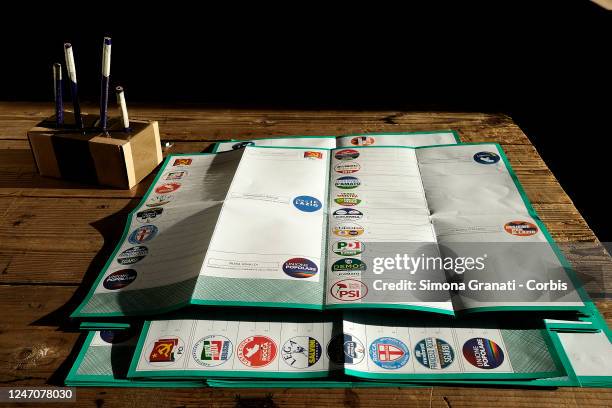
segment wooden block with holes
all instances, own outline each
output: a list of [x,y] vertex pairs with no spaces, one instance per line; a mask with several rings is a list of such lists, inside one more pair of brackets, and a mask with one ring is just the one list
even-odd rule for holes
[[130,121],[130,131],[124,131],[118,118],[109,121],[108,131],[104,133],[95,127],[99,116],[83,114],[85,129],[81,131],[75,128],[72,113],[65,112],[66,123],[59,129],[55,124],[55,117],[47,118],[28,131],[28,138],[39,173],[43,176],[59,178],[93,184],[97,184],[125,189],[130,189],[151,173],[162,160],[162,155],[158,123],[154,121]]

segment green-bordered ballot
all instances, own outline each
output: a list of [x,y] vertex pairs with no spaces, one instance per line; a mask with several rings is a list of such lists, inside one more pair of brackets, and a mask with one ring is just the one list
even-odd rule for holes
[[428,321],[382,313],[362,313],[348,312],[342,320],[333,320],[291,317],[286,314],[278,319],[252,318],[253,313],[229,320],[193,320],[183,319],[147,321],[140,336],[127,378],[181,378],[186,379],[207,378],[334,379],[344,376],[367,380],[425,380],[442,379],[471,380],[486,379],[513,380],[558,377],[566,374],[556,354],[547,331],[542,327],[505,328],[493,322],[458,323],[452,319],[432,319]]
[[334,148],[251,146],[223,153],[169,155],[139,206],[130,213],[122,238],[82,304],[72,315],[76,317],[132,316],[159,313],[193,305],[300,308],[313,309],[382,308],[409,309],[447,314],[507,310],[565,310],[589,312],[588,298],[572,270],[528,200],[499,145],[492,143],[472,143],[417,147],[368,145]]
[[65,381],[66,386],[105,386],[128,387],[201,387],[206,385],[200,381],[167,381],[145,380],[131,380],[127,378],[127,374],[130,362],[133,356],[139,332],[131,330],[104,330],[100,331],[89,331],[79,353]]
[[302,147],[323,148],[333,149],[339,147],[364,146],[407,146],[414,147],[432,145],[452,144],[461,143],[458,133],[453,130],[441,130],[439,131],[373,133],[336,136],[300,136],[265,138],[246,140],[239,140],[235,139],[217,142],[213,145],[212,152],[216,153],[235,150],[250,146]]

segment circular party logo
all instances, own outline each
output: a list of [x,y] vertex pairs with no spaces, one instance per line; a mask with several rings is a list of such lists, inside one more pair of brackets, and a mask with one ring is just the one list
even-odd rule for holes
[[116,344],[124,342],[132,338],[135,334],[131,331],[133,330],[126,329],[122,330],[101,330],[99,333],[101,339],[105,342],[111,344]]
[[232,354],[232,342],[227,338],[220,335],[209,335],[202,338],[195,343],[192,352],[192,356],[197,364],[207,367],[219,366],[229,360]]
[[364,228],[361,226],[354,223],[347,223],[341,225],[335,226],[333,229],[334,234],[341,237],[353,237],[361,235],[364,233]]
[[348,258],[344,259],[341,259],[335,262],[332,266],[332,272],[358,271],[365,271],[367,268],[366,264],[360,260],[355,258]]
[[321,202],[316,198],[309,196],[304,195],[296,197],[293,201],[293,205],[299,210],[305,212],[314,212],[322,208]]
[[137,220],[141,223],[148,223],[160,218],[163,212],[163,208],[151,208],[141,211],[137,212],[136,215]]
[[359,157],[359,153],[357,150],[351,149],[346,149],[338,151],[335,155],[335,158],[339,160],[351,160],[355,159]]
[[351,208],[341,208],[334,211],[332,216],[337,220],[351,221],[360,219],[363,217],[363,213],[357,209]]
[[308,259],[304,258],[293,258],[288,260],[283,264],[282,268],[285,273],[289,276],[296,278],[309,278],[317,274],[318,268],[316,264]]
[[522,221],[512,221],[504,224],[504,230],[508,233],[515,236],[530,236],[535,235],[538,231],[538,227],[534,224],[530,222]]
[[327,349],[327,353],[331,361],[336,365],[347,364],[355,365],[360,363],[365,356],[365,348],[359,339],[349,334],[342,334],[342,333],[333,337],[329,343]]
[[344,176],[337,179],[336,178],[335,185],[336,187],[342,189],[353,189],[357,187],[361,184],[360,180],[356,177],[352,176]]
[[155,225],[145,225],[138,228],[131,233],[128,239],[129,242],[133,244],[141,244],[149,241],[153,239],[157,235],[158,229]]
[[148,253],[148,248],[145,246],[136,246],[127,249],[119,254],[117,257],[117,262],[122,265],[130,265],[138,262],[146,257]]
[[504,354],[500,346],[493,341],[485,338],[478,337],[470,339],[463,344],[463,354],[466,360],[475,367],[483,369],[494,369],[500,366],[504,360]]
[[334,283],[330,289],[331,295],[336,299],[342,301],[355,301],[363,298],[368,294],[368,289],[366,285],[362,282],[357,280],[351,279],[346,279]]
[[359,136],[357,137],[353,137],[351,140],[351,144],[355,146],[367,146],[372,145],[376,142],[375,141],[374,137],[363,136]]
[[169,183],[163,184],[155,188],[155,192],[159,194],[165,194],[173,192],[179,189],[181,185],[180,183],[174,182],[173,183]]
[[453,363],[454,359],[454,352],[451,346],[445,341],[441,339],[433,337],[428,337],[418,342],[414,351],[415,358],[425,367],[431,369],[444,369]]
[[244,339],[239,345],[237,349],[237,355],[241,363],[249,367],[256,368],[267,366],[276,358],[277,352],[277,346],[275,342],[267,336],[256,335]]
[[361,201],[356,193],[352,193],[344,192],[343,193],[339,193],[337,194],[335,200],[334,198],[335,203],[336,203],[343,206],[353,206],[358,204],[362,202]]
[[482,151],[484,152],[479,152],[475,154],[474,153],[473,159],[477,162],[481,164],[494,164],[500,161],[500,157],[497,153]]
[[365,249],[365,245],[361,241],[353,240],[341,240],[343,241],[338,241],[332,244],[332,249],[335,254],[342,256],[353,256],[361,254]]
[[158,207],[167,204],[173,200],[174,196],[172,195],[158,195],[149,199],[146,204],[147,207]]
[[314,366],[320,359],[322,352],[322,348],[318,340],[312,337],[306,336],[296,336],[285,342],[281,350],[282,360],[288,365],[294,368],[302,369]]
[[345,174],[349,174],[354,173],[360,170],[360,166],[359,163],[353,162],[346,162],[344,163],[338,163],[334,168],[337,173]]
[[124,269],[113,272],[104,279],[103,283],[103,287],[109,290],[116,290],[121,289],[131,284],[137,277],[137,272],[132,269]]
[[375,364],[384,369],[389,369],[394,370],[402,367],[409,361],[409,351],[406,345],[401,341],[395,338],[389,337],[381,337],[371,343],[369,350],[370,358]]

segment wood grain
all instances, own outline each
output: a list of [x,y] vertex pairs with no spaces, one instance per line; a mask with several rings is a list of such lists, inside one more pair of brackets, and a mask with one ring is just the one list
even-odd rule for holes
[[[51,113],[49,104],[0,102],[0,302],[4,312],[0,316],[0,386],[19,386],[61,382],[73,358],[73,349],[79,334],[66,318],[97,274],[119,238],[128,212],[135,207],[153,179],[154,173],[134,189],[125,191],[44,178],[38,175],[25,137],[26,131]],[[228,138],[242,139],[288,135],[335,135],[372,132],[395,132],[456,128],[465,142],[497,142],[501,144],[535,208],[578,272],[601,279],[601,291],[607,291],[612,261],[528,139],[507,115],[461,112],[243,110],[214,109],[186,105],[172,107],[152,106],[133,106],[130,113],[134,118],[159,120],[162,138],[173,143],[163,154],[203,151],[213,141]],[[278,406],[423,407],[504,406],[522,407],[541,406],[612,406],[612,390],[572,389],[538,390],[482,388],[426,387],[417,389],[302,390],[298,389],[246,390],[201,389],[177,390],[87,388],[78,390],[78,405],[114,406],[118,405],[151,406]],[[608,321],[612,318],[610,301],[599,301],[598,306]]]

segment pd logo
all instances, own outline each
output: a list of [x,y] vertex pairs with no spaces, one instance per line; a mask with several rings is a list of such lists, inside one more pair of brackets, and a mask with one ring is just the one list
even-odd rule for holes
[[103,287],[109,290],[116,290],[121,289],[131,284],[137,277],[137,272],[132,269],[124,269],[113,272],[104,279],[103,283]]
[[342,301],[355,301],[363,298],[367,295],[368,291],[367,286],[362,282],[357,280],[349,279],[345,279],[337,282],[333,284],[330,290],[331,295],[336,299]]
[[345,149],[337,152],[336,151],[335,158],[338,160],[353,160],[359,157],[359,153],[357,150],[351,149]]
[[492,152],[482,151],[484,152],[479,152],[474,155],[473,158],[475,161],[481,164],[494,164],[500,161],[500,156],[497,154]]
[[504,224],[504,230],[511,235],[524,237],[525,236],[530,236],[535,235],[538,231],[538,227],[534,224],[530,222],[522,221],[512,221]]
[[332,244],[332,248],[333,252],[338,255],[343,256],[353,256],[361,254],[365,250],[365,246],[361,241],[353,240],[344,240],[342,241],[338,241]]
[[409,351],[407,346],[401,341],[395,338],[389,337],[381,337],[371,343],[369,350],[370,357],[373,362],[381,368],[394,370],[402,367],[409,361]]
[[304,258],[293,258],[288,260],[283,264],[282,268],[285,273],[289,276],[296,278],[309,278],[314,276],[318,273],[318,268],[316,264],[308,259]]
[[306,212],[313,212],[317,211],[322,208],[322,204],[317,198],[309,196],[299,196],[293,199],[293,203],[296,208],[301,211]]
[[494,369],[500,366],[504,360],[504,355],[503,351],[499,345],[493,341],[485,338],[478,337],[470,339],[463,344],[463,354],[466,360],[475,367],[483,369]]

